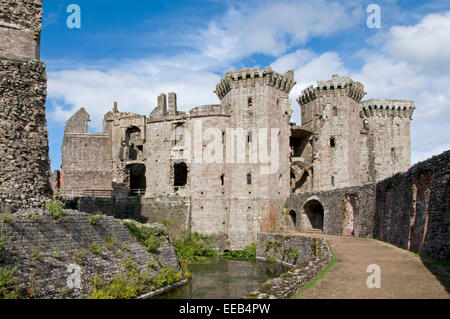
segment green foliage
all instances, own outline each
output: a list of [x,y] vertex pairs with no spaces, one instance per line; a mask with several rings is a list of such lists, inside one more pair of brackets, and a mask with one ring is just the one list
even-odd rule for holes
[[266,253],[273,249],[275,251],[273,252],[278,252],[278,249],[282,247],[282,243],[281,242],[273,241],[267,241],[266,244],[266,249],[265,251]]
[[171,268],[163,267],[161,270],[160,274],[156,277],[156,287],[159,288],[167,286],[179,281],[182,279],[182,274],[181,272],[177,272]]
[[242,250],[237,250],[225,252],[223,255],[224,258],[235,260],[240,260],[249,261],[256,260],[256,244],[252,244],[252,245],[247,246]]
[[180,260],[188,262],[203,262],[208,261],[209,257],[213,257],[217,256],[217,252],[213,249],[216,245],[216,240],[214,236],[207,236],[199,234],[195,232],[183,238],[178,239],[175,243],[175,248],[177,256]]
[[100,254],[102,252],[102,248],[101,246],[94,243],[91,243],[89,247],[89,249],[92,253],[96,254]]
[[38,247],[32,252],[32,256],[31,256],[34,261],[41,260],[44,256],[40,254],[40,247]]
[[126,222],[125,225],[129,231],[139,242],[145,246],[148,252],[155,253],[161,244],[161,238],[168,234],[162,229],[157,228],[153,228],[142,226],[138,227],[135,223],[131,222]]
[[130,255],[125,259],[124,266],[125,264],[125,269],[130,272],[132,271],[136,271],[137,269],[137,265],[134,260],[132,255]]
[[293,262],[297,260],[299,256],[299,254],[298,250],[292,247],[290,247],[284,249],[282,255],[282,261],[291,259]]
[[80,265],[83,263],[85,257],[88,253],[89,252],[83,249],[78,251],[74,253],[74,255],[76,263]]
[[132,258],[128,258],[125,262],[128,273],[115,276],[112,280],[108,280],[97,274],[94,278],[92,284],[93,288],[90,297],[92,299],[131,299],[143,294],[159,288],[164,287],[181,280],[183,276],[181,272],[177,272],[170,268],[164,267],[156,277],[151,276],[151,274],[147,272],[139,273],[135,264]]
[[99,220],[101,216],[99,215],[93,215],[88,218],[88,222],[92,225],[96,225]]
[[5,214],[0,216],[0,222],[6,223],[7,224],[11,224],[17,221],[17,219],[8,214]]
[[266,258],[269,263],[276,263],[276,258],[272,255],[268,255]]
[[13,279],[14,273],[17,269],[9,269],[5,267],[0,267],[0,299],[16,299],[20,297],[19,294],[14,285]]
[[46,209],[52,214],[55,219],[59,219],[64,216],[65,208],[64,210],[65,205],[64,203],[58,200],[53,200],[46,203]]

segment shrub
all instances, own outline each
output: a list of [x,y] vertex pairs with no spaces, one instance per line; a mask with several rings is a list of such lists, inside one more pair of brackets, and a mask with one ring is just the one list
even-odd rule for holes
[[209,236],[201,235],[197,233],[193,233],[183,238],[181,238],[175,242],[175,248],[177,256],[180,260],[183,260],[189,262],[203,262],[207,261],[209,257],[213,257],[217,256],[217,252],[213,249],[216,245],[216,240],[214,236]]
[[223,256],[224,257],[228,259],[239,260],[245,260],[247,261],[256,259],[256,244],[251,244],[253,245],[246,246],[243,250],[239,250],[229,251],[224,253]]
[[93,215],[89,217],[88,220],[91,225],[96,225],[99,220],[101,216],[99,215]]
[[65,204],[58,200],[53,200],[46,203],[46,209],[52,214],[55,219],[60,219],[64,214],[65,209],[64,211]]

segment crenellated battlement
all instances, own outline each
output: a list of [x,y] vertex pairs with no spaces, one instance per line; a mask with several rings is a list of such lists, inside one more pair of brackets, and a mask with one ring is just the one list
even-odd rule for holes
[[410,100],[400,100],[378,99],[369,99],[361,102],[361,106],[360,117],[365,118],[375,116],[386,116],[406,118],[412,119],[412,116],[415,109],[414,102]]
[[274,71],[269,67],[266,67],[263,71],[259,68],[254,68],[239,70],[228,72],[225,75],[217,86],[215,92],[221,101],[233,88],[246,87],[249,85],[254,85],[256,81],[259,81],[260,85],[265,85],[273,87],[289,94],[296,83],[294,80],[294,74],[292,69],[283,74],[278,73]]
[[344,95],[345,94],[353,99],[359,103],[366,94],[364,91],[364,87],[362,83],[353,81],[350,77],[346,76],[341,77],[337,75],[333,75],[332,79],[323,81],[317,81],[317,88],[312,85],[303,90],[302,93],[297,100],[300,106],[308,103],[314,100],[318,97],[324,92],[340,90],[338,91],[344,91]]

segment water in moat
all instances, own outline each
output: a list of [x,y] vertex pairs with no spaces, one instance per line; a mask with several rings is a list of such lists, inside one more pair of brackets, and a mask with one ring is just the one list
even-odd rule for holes
[[288,267],[282,265],[257,261],[253,262],[229,260],[221,257],[213,259],[210,263],[196,264],[191,264],[189,267],[192,276],[185,285],[174,289],[164,294],[154,297],[157,299],[237,299],[242,297],[253,291],[260,285],[268,280],[279,276],[283,273],[289,271]]

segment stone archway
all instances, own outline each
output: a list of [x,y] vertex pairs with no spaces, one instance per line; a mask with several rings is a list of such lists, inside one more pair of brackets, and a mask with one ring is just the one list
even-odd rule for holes
[[318,200],[314,199],[312,199],[307,202],[304,206],[304,210],[307,218],[307,222],[310,226],[311,230],[319,230],[323,231],[324,219],[324,209],[322,205]]

